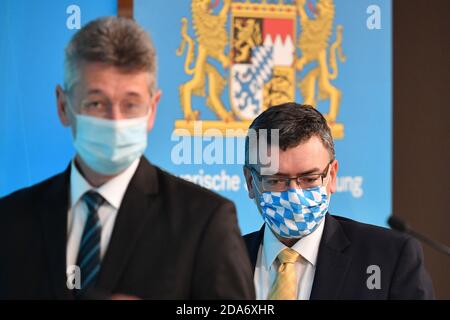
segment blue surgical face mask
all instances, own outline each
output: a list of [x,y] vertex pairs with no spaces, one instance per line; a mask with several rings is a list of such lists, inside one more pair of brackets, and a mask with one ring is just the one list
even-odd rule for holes
[[147,129],[148,115],[138,118],[119,120],[112,120],[77,114],[75,114],[76,126],[76,131],[74,139],[74,146],[78,154],[87,166],[88,166],[94,171],[104,175],[112,175],[117,174],[129,167],[135,160],[142,156],[147,146]]
[[327,194],[326,186],[321,186],[308,189],[290,189],[280,192],[260,192],[255,182],[256,193],[255,201],[260,212],[264,220],[275,234],[283,238],[301,238],[310,234],[319,226],[328,210],[329,202],[329,198]]

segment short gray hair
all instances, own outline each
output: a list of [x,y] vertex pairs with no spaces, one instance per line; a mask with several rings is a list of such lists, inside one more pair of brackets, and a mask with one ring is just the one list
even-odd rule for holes
[[126,72],[143,71],[149,72],[150,78],[149,89],[152,94],[156,88],[156,54],[155,49],[149,35],[137,23],[130,19],[122,17],[103,17],[90,22],[77,32],[72,38],[65,50],[64,73],[64,84],[65,90],[70,91],[76,81],[77,73],[81,63],[88,63],[99,62],[116,67]]

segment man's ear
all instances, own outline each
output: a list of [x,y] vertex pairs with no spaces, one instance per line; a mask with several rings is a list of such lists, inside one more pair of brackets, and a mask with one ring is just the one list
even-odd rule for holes
[[246,167],[243,168],[244,178],[245,176],[248,192],[249,198],[251,199],[255,198],[255,194],[253,184],[253,177],[250,170]]
[[150,113],[147,124],[147,131],[149,132],[152,130],[156,116],[158,104],[160,100],[162,94],[163,93],[159,90],[152,95],[151,99],[151,103],[150,108],[151,108]]
[[71,119],[68,108],[69,108],[67,101],[68,98],[60,85],[57,85],[55,90],[56,94],[57,111],[60,121],[63,125],[63,126],[67,127],[71,125]]
[[335,193],[336,191],[336,184],[338,169],[339,167],[338,160],[335,160],[331,163],[330,168],[330,178],[329,185],[328,183],[330,193]]

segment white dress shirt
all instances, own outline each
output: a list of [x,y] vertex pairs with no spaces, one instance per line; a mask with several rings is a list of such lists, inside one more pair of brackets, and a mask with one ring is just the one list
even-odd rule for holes
[[[265,228],[263,241],[260,246],[257,259],[254,276],[254,281],[257,300],[267,300],[270,290],[276,278],[279,262],[277,259],[278,254],[286,248],[271,231],[270,227],[266,223]],[[317,256],[325,222],[325,217],[315,231],[310,234],[298,240],[291,248],[301,255],[304,259],[300,259],[295,264],[297,277],[298,291],[297,300],[308,300],[311,293],[316,267]]]
[[136,159],[127,169],[115,177],[98,188],[92,187],[85,179],[78,170],[74,162],[72,160],[70,179],[70,205],[68,213],[68,229],[67,252],[66,259],[67,267],[76,265],[79,247],[88,213],[86,203],[82,200],[82,196],[87,192],[91,190],[97,191],[105,200],[104,204],[99,207],[98,212],[99,220],[102,227],[101,232],[100,255],[103,258],[109,243],[117,214],[122,202],[126,190],[138,166],[140,159]]

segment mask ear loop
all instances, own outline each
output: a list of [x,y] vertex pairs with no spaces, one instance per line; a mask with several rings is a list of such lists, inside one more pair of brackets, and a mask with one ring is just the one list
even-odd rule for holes
[[[329,182],[330,178],[331,168],[331,164],[328,169],[328,171],[326,177],[327,181],[325,185],[322,187],[325,187],[326,188]],[[330,165],[333,161],[334,163],[334,159],[331,163],[330,161]]]
[[[256,183],[256,180],[254,175],[253,170],[250,169],[250,171],[252,178],[252,182],[256,190],[259,195],[260,196],[255,196],[254,200],[257,207],[261,210],[264,205],[264,202],[262,201],[258,201],[260,200],[259,197],[262,197],[262,194],[259,189]],[[261,212],[262,215],[262,212],[260,211]]]
[[78,115],[72,107],[73,106],[70,100],[68,92],[64,89],[63,88],[63,92],[65,96],[66,108],[67,111],[68,109],[68,114],[71,114],[72,120],[71,118],[72,123],[71,126],[74,139],[76,138],[76,130],[77,129],[72,129],[77,126],[77,115]]
[[254,186],[256,190],[257,190],[260,195],[262,195],[262,194],[258,187],[256,183],[256,179],[253,173],[253,170],[250,169],[251,174],[252,178],[252,182],[254,182]]
[[70,101],[69,94],[67,90],[64,89],[62,90],[65,96],[65,101],[67,106],[66,110],[67,108],[71,114],[75,119],[77,115],[77,113],[73,110],[72,106],[72,103]]
[[[331,172],[331,165],[328,169],[328,172],[326,178],[327,179],[327,183],[323,186],[325,189],[325,191],[327,187],[331,176],[330,174]],[[327,206],[329,206],[331,198],[331,192],[329,196],[327,192]],[[332,163],[334,161],[333,159]]]

